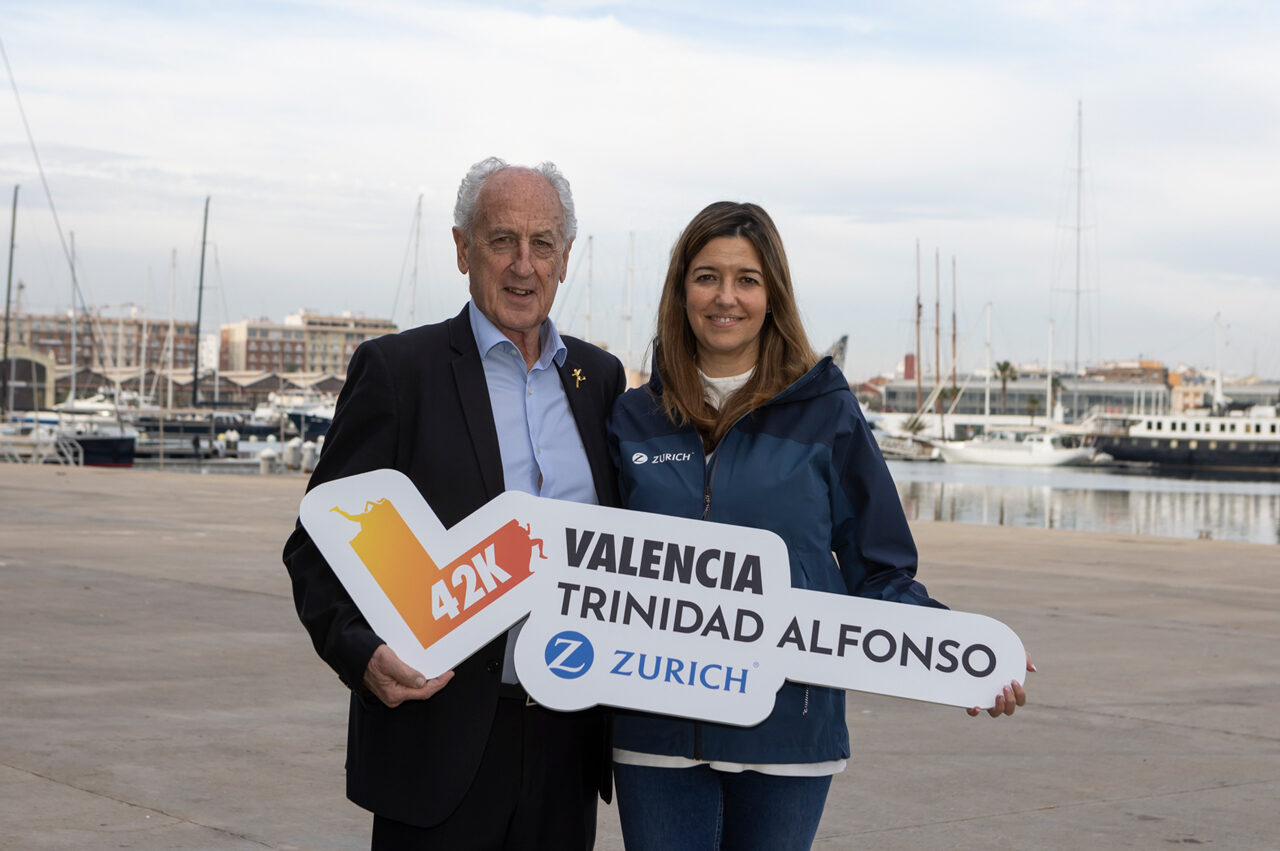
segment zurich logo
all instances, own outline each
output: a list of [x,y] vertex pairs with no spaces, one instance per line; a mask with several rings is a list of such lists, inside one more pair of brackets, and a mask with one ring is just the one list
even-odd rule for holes
[[647,463],[649,459],[647,455],[638,451],[637,453],[633,454],[632,459],[633,464],[641,465]]
[[545,649],[545,661],[550,671],[557,676],[566,679],[574,679],[582,676],[589,670],[594,660],[594,650],[588,639],[583,635],[575,631],[562,631],[550,639]]

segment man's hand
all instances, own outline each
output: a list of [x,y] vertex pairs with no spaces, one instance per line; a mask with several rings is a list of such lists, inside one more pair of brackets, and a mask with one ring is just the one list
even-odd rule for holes
[[[1025,705],[1026,701],[1026,692],[1024,686],[1017,681],[1013,681],[1002,689],[1001,694],[996,697],[994,706],[986,710],[991,717],[999,717],[1003,715],[1012,715],[1017,707]],[[1026,671],[1031,672],[1037,672],[1028,651],[1026,655]],[[979,715],[982,710],[978,707],[973,707],[966,710],[971,717]]]
[[431,698],[453,678],[454,672],[450,671],[429,680],[420,673],[403,662],[388,645],[382,644],[376,649],[367,666],[363,680],[366,687],[390,708],[395,708],[405,701]]

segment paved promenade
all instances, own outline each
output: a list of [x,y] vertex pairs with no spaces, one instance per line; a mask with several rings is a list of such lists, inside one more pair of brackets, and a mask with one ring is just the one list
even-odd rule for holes
[[[317,657],[295,615],[279,554],[305,484],[302,479],[0,466],[0,849],[349,849],[367,847],[369,817],[342,797],[346,691]],[[849,770],[836,778],[817,844],[820,849],[1166,848],[1185,844],[1249,850],[1280,847],[1280,547],[931,523],[916,526],[926,585],[952,607],[990,614],[1018,631],[1041,670],[1030,678],[1031,704],[1009,719],[969,718],[960,710],[850,693],[848,717],[855,745]],[[621,849],[614,809],[605,808],[597,848]]]

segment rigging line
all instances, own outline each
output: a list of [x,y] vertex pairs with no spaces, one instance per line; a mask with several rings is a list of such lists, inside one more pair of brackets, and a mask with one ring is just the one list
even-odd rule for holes
[[[21,99],[14,75],[12,71],[2,39],[0,39],[0,56],[3,60],[7,72],[30,147],[35,160],[40,178],[65,258],[70,266],[74,294],[81,300],[81,306],[87,309],[76,274],[67,242],[65,238],[34,138]],[[73,317],[76,307],[73,303]]]
[[[567,278],[565,283],[563,292],[556,293],[561,296],[553,319],[553,323],[559,331],[561,327],[561,317],[568,300],[568,294],[572,293],[579,269],[583,260],[583,254],[579,253],[577,261],[574,266],[572,271]],[[572,324],[573,315],[569,318]],[[569,329],[567,325],[565,331]]]
[[229,315],[229,311],[226,296],[226,289],[223,284],[218,249],[218,245],[215,241],[211,246],[213,250],[214,270],[216,282],[215,286],[218,292],[219,299],[221,303],[224,324],[230,322]]
[[[30,148],[36,163],[39,176],[51,213],[63,252],[69,267],[73,289],[71,319],[73,326],[77,323],[77,298],[80,307],[85,313],[89,313],[86,300],[76,272],[76,266],[64,234],[39,153],[21,99],[14,75],[2,39],[0,39],[0,57],[4,63]],[[93,350],[100,359],[105,346],[105,336],[96,317],[90,315],[89,330]],[[110,360],[111,369],[115,366],[114,359],[108,349],[107,356]],[[77,366],[73,362],[72,366],[73,372]]]
[[411,222],[409,236],[406,245],[398,278],[390,315],[393,322],[399,305],[399,299],[405,276],[405,272],[408,266],[408,259],[413,243],[413,239],[416,228],[420,227],[417,210]]

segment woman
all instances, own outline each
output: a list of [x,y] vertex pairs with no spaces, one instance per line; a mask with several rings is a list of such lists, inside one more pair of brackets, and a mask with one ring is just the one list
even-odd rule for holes
[[[783,246],[771,218],[758,205],[717,202],[691,220],[674,247],[659,307],[653,376],[648,386],[626,392],[615,406],[609,427],[626,508],[769,529],[787,542],[793,587],[941,607],[915,579],[916,552],[894,485],[845,378],[829,358],[818,359],[809,344],[799,316]],[[618,712],[614,724],[615,778],[622,829],[628,849],[809,848],[818,827],[832,775],[843,770],[850,753],[843,691],[788,682],[780,689],[772,714],[750,729],[640,713]],[[996,700],[991,715],[1009,714],[1025,701],[1025,690],[1015,681]],[[653,455],[691,452],[692,462],[656,465],[625,463],[636,453]]]

